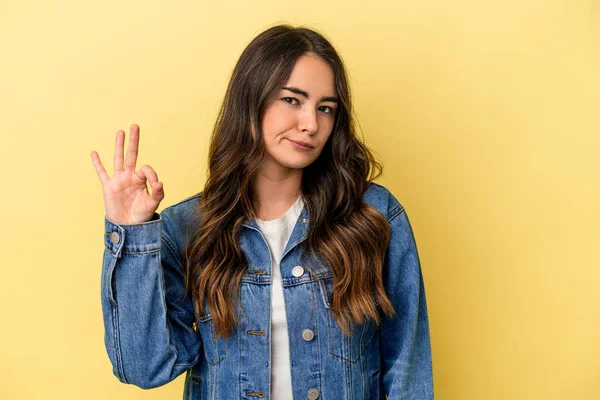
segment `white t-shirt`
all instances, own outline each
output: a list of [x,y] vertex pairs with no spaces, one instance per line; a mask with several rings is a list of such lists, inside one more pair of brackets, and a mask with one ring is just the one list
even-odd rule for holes
[[291,382],[291,373],[289,349],[289,341],[280,267],[280,261],[284,250],[303,207],[304,203],[300,195],[295,203],[279,218],[267,221],[255,219],[267,242],[271,252],[272,263],[271,330],[271,400],[288,400],[293,398]]

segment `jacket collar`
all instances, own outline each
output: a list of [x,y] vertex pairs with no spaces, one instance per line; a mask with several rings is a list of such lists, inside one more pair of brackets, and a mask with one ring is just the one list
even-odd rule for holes
[[[301,242],[306,239],[308,233],[308,229],[310,221],[307,209],[305,204],[304,204],[299,216],[293,229],[290,237],[283,252],[282,258],[290,250]],[[243,226],[260,232],[258,225],[254,219],[250,219],[241,224]],[[247,231],[242,231],[242,235],[247,234]]]

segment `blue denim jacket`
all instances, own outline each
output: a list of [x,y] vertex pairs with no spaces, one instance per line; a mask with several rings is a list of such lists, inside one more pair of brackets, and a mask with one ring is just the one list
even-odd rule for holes
[[[197,218],[195,207],[201,197],[199,193],[164,209],[148,222],[130,225],[118,224],[105,217],[104,249],[101,283],[101,296],[106,348],[115,376],[122,382],[145,388],[152,388],[166,384],[185,372],[184,399],[270,399],[270,322],[271,262],[268,246],[254,220],[244,222],[239,241],[249,263],[240,287],[240,300],[245,314],[239,327],[227,338],[214,336],[212,317],[209,313],[195,325],[195,311],[191,297],[177,299],[183,293],[182,254],[189,222]],[[344,335],[329,312],[333,278],[326,265],[317,265],[316,280],[307,271],[297,277],[300,254],[304,244],[310,219],[304,206],[285,248],[280,265],[288,325],[293,393],[295,399],[347,400],[388,399],[417,400],[433,399],[432,365],[427,307],[420,262],[412,229],[404,207],[383,185],[372,183],[364,194],[364,200],[386,217],[392,232],[383,267],[383,283],[397,314],[392,318],[384,318],[379,328],[371,321],[355,329],[351,336]]]

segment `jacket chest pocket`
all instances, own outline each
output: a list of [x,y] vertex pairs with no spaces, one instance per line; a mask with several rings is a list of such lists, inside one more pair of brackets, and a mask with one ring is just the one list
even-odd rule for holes
[[211,314],[208,313],[200,317],[199,322],[198,329],[202,339],[202,343],[206,359],[210,365],[215,365],[223,361],[227,354],[227,340],[222,336],[219,338],[216,337],[214,329],[214,322]]
[[328,333],[327,342],[329,354],[347,361],[354,363],[358,362],[365,351],[374,339],[377,333],[377,327],[374,321],[370,320],[360,325],[354,325],[350,331],[349,335],[345,334],[338,325],[333,317],[331,304],[333,292],[333,277],[327,276],[319,280],[322,297],[326,310],[327,332]]

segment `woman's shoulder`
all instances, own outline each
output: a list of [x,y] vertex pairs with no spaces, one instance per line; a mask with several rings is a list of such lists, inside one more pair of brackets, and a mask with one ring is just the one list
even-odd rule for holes
[[192,231],[196,229],[197,225],[200,221],[199,205],[202,192],[198,192],[164,208],[160,213],[163,223],[162,229],[164,236],[171,240],[171,244],[177,247],[181,251],[187,237]]
[[198,207],[201,198],[202,192],[198,192],[164,208],[160,215],[166,215],[172,219],[185,220],[189,219],[198,211]]
[[[191,224],[200,222],[199,205],[201,198],[203,192],[197,192],[167,207],[160,213],[166,225],[165,229],[170,230],[179,230],[175,233],[183,234],[191,228]],[[363,201],[375,208],[385,217],[389,220],[404,210],[403,206],[396,196],[385,185],[371,181],[363,195]]]
[[374,207],[384,216],[389,220],[396,215],[405,209],[397,198],[388,188],[381,184],[373,182],[371,182],[368,187],[363,196],[363,201],[368,204]]

